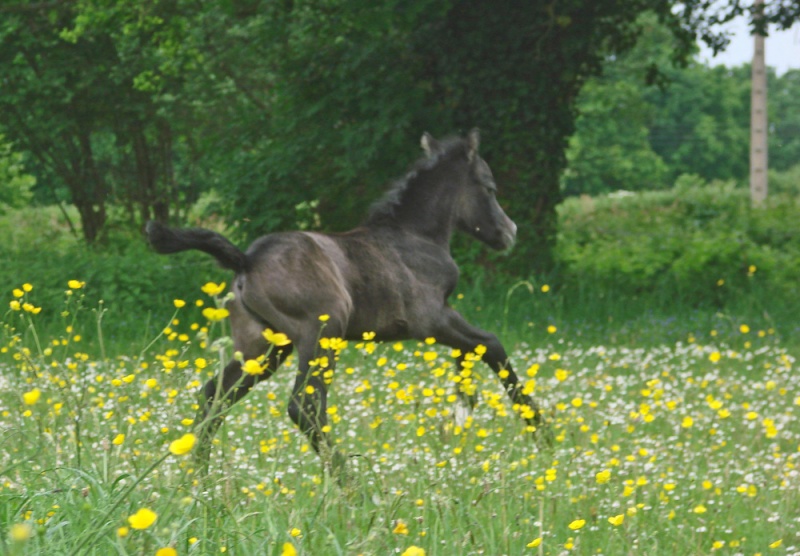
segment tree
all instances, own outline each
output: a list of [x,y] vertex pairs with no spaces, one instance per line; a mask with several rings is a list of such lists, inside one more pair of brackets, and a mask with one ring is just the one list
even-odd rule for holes
[[666,72],[670,85],[662,90],[652,90],[647,93],[647,98],[656,108],[656,117],[650,129],[650,139],[653,150],[666,162],[669,169],[669,179],[672,183],[680,174],[695,174],[707,179],[744,180],[748,173],[749,105],[749,67],[731,68],[720,66],[710,68],[694,62],[683,71],[671,70]]
[[[562,7],[534,3],[521,7],[515,2],[484,3],[475,1],[417,2],[329,2],[279,10],[268,33],[275,38],[273,60],[277,60],[273,111],[261,160],[266,187],[260,190],[234,184],[233,197],[240,200],[234,211],[247,230],[260,231],[294,214],[284,201],[300,188],[312,198],[319,198],[324,227],[341,228],[351,225],[388,178],[398,174],[417,151],[418,136],[425,130],[438,134],[480,126],[484,131],[486,155],[495,170],[510,213],[520,224],[520,245],[510,262],[520,272],[547,268],[555,230],[555,206],[560,198],[558,178],[564,165],[564,148],[574,124],[574,100],[585,78],[599,69],[605,52],[631,45],[638,31],[633,22],[644,3],[634,3],[622,11],[616,2],[575,3]],[[252,206],[268,210],[253,217]]]
[[[115,195],[141,210],[140,218],[168,216],[159,203],[175,204],[197,177],[219,188],[232,205],[232,216],[245,236],[296,225],[298,205],[307,211],[317,200],[321,226],[332,230],[352,226],[385,183],[414,158],[420,134],[426,130],[439,134],[483,127],[485,154],[495,170],[509,212],[520,224],[520,246],[504,263],[518,273],[549,268],[555,233],[555,207],[560,199],[559,177],[565,165],[566,140],[574,132],[577,95],[587,79],[598,74],[606,58],[630,50],[645,28],[637,16],[650,9],[677,39],[672,59],[686,61],[698,35],[719,48],[726,40],[714,27],[749,8],[740,1],[710,5],[704,0],[665,0],[536,2],[435,0],[230,0],[204,3],[185,0],[66,0],[39,2],[18,0],[0,7],[4,17],[0,26],[0,124],[11,113],[6,127],[19,147],[37,156],[40,181],[45,171],[67,185],[87,220],[104,220],[103,205]],[[800,7],[792,0],[770,2],[764,22],[785,27],[798,18]],[[90,199],[80,197],[90,187]]]
[[770,124],[769,146],[770,168],[780,171],[785,171],[796,165],[800,164],[800,70],[793,68],[780,77],[768,72],[770,96],[769,104],[770,110],[769,120]]
[[[184,190],[176,181],[176,155],[181,138],[175,133],[186,120],[157,94],[156,78],[149,69],[157,61],[152,49],[139,47],[153,45],[153,27],[159,27],[160,16],[141,17],[136,25],[127,25],[113,10],[93,11],[76,2],[19,2],[0,7],[4,14],[0,28],[0,122],[17,146],[31,155],[31,169],[38,177],[39,196],[48,201],[61,198],[63,189],[80,214],[83,236],[88,243],[96,243],[105,228],[108,202],[114,201],[128,207],[131,214],[138,210],[141,220],[152,218],[166,219],[171,206],[176,207]],[[92,24],[93,17],[101,19],[103,24]]]
[[[260,233],[293,220],[297,191],[318,200],[324,228],[347,228],[379,192],[375,185],[402,171],[402,165],[414,156],[416,142],[422,129],[438,133],[468,129],[476,125],[484,129],[486,155],[495,170],[509,213],[520,225],[520,244],[505,264],[519,274],[550,268],[549,250],[555,236],[555,206],[560,201],[559,176],[564,168],[567,139],[574,131],[577,95],[587,78],[598,74],[606,57],[628,51],[644,29],[638,14],[649,8],[676,36],[672,59],[685,62],[693,50],[696,35],[721,48],[726,37],[713,28],[746,8],[739,2],[712,9],[697,0],[677,5],[667,1],[530,3],[453,0],[447,2],[385,0],[381,2],[335,1],[272,5],[274,11],[263,32],[275,41],[264,58],[274,61],[273,107],[263,141],[257,149],[264,188],[231,181],[235,215],[249,234]],[[768,18],[786,24],[799,14],[794,2],[771,3]],[[660,74],[650,66],[647,74],[652,80]]]
[[655,84],[647,86],[647,77],[654,64],[667,67],[675,46],[675,39],[666,27],[660,24],[651,13],[641,15],[639,21],[644,31],[636,46],[628,52],[605,62],[602,75],[590,78],[582,88],[576,103],[578,114],[575,132],[569,141],[567,152],[567,167],[562,176],[562,189],[566,195],[607,193],[616,190],[658,189],[667,186],[667,166],[650,145],[649,132],[657,115],[656,107],[650,102],[649,91]]

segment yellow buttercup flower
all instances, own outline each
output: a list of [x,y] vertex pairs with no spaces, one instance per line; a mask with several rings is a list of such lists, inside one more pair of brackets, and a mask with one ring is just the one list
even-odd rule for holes
[[175,455],[184,455],[190,452],[196,443],[196,436],[191,433],[187,433],[178,439],[174,440],[169,447],[170,452]]
[[249,359],[242,364],[242,370],[246,373],[252,375],[260,375],[264,373],[266,366],[262,366],[259,362],[255,360]]
[[573,521],[568,525],[569,529],[574,530],[578,530],[585,526],[586,521],[582,519],[578,519]]
[[405,550],[400,556],[425,556],[426,554],[425,549],[412,545]]
[[224,282],[217,284],[213,282],[208,282],[200,288],[205,293],[211,296],[216,296],[223,292],[227,284]]
[[288,345],[292,342],[285,334],[278,332],[274,332],[268,328],[262,332],[263,337],[269,342],[274,345],[279,347]]
[[176,308],[181,308],[185,306],[186,304],[187,303],[183,300],[179,299],[175,299],[174,301],[173,299],[173,303]]
[[76,280],[69,280],[68,282],[68,286],[69,288],[74,290],[83,288],[85,286],[85,282]]
[[542,537],[537,537],[530,542],[525,546],[528,548],[534,548],[538,547],[541,543],[542,541]]
[[149,528],[157,520],[157,513],[147,508],[140,508],[137,512],[128,517],[128,521],[131,527],[138,530],[143,530]]
[[39,389],[35,388],[31,391],[23,393],[23,400],[26,405],[33,405],[40,399],[41,393]]
[[606,469],[595,474],[597,484],[604,484],[610,481],[611,475],[611,470]]
[[9,535],[10,539],[14,542],[24,542],[30,539],[33,535],[33,529],[30,523],[25,522],[21,523],[17,523],[11,526],[9,530]]
[[621,526],[624,521],[625,516],[624,514],[620,514],[618,515],[609,517],[608,519],[609,523],[613,525],[614,526]]
[[175,548],[171,547],[163,547],[165,548],[161,548],[156,552],[156,556],[177,556],[177,552]]
[[202,312],[203,316],[208,320],[213,322],[223,320],[229,316],[229,311],[224,308],[217,308],[207,307]]
[[292,543],[287,542],[283,544],[282,549],[281,556],[297,556],[297,551]]
[[125,438],[125,434],[121,433],[120,433],[116,435],[112,441],[112,444],[117,445],[122,445],[124,442]]
[[401,521],[403,520],[398,520],[397,523],[392,532],[395,534],[406,535],[408,535],[409,531],[408,527],[405,522]]

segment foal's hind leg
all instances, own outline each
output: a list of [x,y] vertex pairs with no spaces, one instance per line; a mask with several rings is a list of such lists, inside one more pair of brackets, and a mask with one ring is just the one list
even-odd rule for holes
[[199,431],[199,440],[196,454],[196,458],[203,468],[207,467],[212,441],[227,409],[247,394],[256,383],[270,377],[281,363],[292,352],[292,345],[279,347],[270,345],[263,336],[264,324],[254,319],[244,307],[239,299],[233,299],[226,306],[230,313],[230,321],[234,342],[234,348],[241,353],[244,361],[258,358],[269,351],[264,372],[258,375],[254,375],[243,372],[241,362],[237,360],[230,361],[222,372],[207,382],[204,389],[204,395],[196,421]]
[[[246,374],[242,369],[242,364],[236,360],[230,361],[221,373],[207,382],[204,389],[204,401],[199,411],[196,421],[200,428],[196,458],[203,466],[207,465],[214,436],[222,422],[225,412],[233,405],[246,395],[255,384],[270,377],[281,363],[291,353],[292,345],[287,345],[279,348],[274,346],[267,358],[266,367],[263,373],[259,375]],[[262,354],[243,354],[245,359],[257,357]]]
[[[332,376],[335,365],[335,356],[333,351],[319,348],[316,333],[310,333],[303,336],[306,340],[297,345],[299,363],[299,367],[288,408],[288,413],[291,419],[308,438],[314,450],[321,458],[325,466],[337,475],[343,470],[344,458],[335,448],[328,434],[327,405],[328,381],[325,375]],[[344,330],[344,326],[329,322],[323,334],[326,337],[339,337]]]
[[[470,325],[459,313],[448,307],[445,311],[435,333],[435,337],[437,341],[465,352],[472,351],[479,345],[486,346],[486,351],[482,358],[499,377],[504,388],[514,404],[520,409],[523,417],[528,424],[534,427],[540,427],[543,423],[542,413],[533,399],[522,391],[522,385],[512,368],[506,351],[495,335]],[[526,406],[529,411],[525,411]]]

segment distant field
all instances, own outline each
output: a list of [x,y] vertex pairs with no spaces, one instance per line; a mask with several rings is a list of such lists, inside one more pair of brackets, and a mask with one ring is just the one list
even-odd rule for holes
[[[350,454],[350,479],[341,487],[324,474],[316,456],[285,414],[293,370],[288,366],[235,407],[219,434],[210,475],[202,480],[193,468],[192,455],[172,455],[169,444],[192,430],[199,390],[227,354],[217,341],[225,325],[187,318],[190,301],[149,348],[144,340],[110,352],[93,329],[68,328],[75,314],[65,315],[60,332],[39,336],[34,293],[19,290],[7,295],[0,363],[0,552],[10,554],[306,554],[507,555],[530,554],[792,554],[800,552],[800,383],[796,378],[797,361],[773,329],[758,330],[754,323],[731,321],[725,330],[697,330],[684,340],[651,341],[644,347],[595,341],[597,334],[581,334],[580,322],[552,331],[536,346],[520,341],[511,349],[515,368],[547,410],[555,443],[537,447],[486,366],[477,364],[469,377],[455,368],[449,350],[418,342],[378,345],[350,342],[336,370],[330,401],[332,432],[343,452]],[[455,390],[466,377],[476,382],[481,400],[472,418],[461,428],[454,422]]]

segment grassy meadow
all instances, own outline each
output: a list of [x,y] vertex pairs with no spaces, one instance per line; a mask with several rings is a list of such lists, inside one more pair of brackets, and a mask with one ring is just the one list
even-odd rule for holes
[[[148,338],[111,343],[104,335],[105,312],[82,307],[92,284],[64,275],[62,302],[41,305],[36,282],[11,284],[6,293],[0,363],[0,554],[188,555],[193,554],[343,555],[778,554],[800,553],[800,391],[791,339],[765,321],[748,321],[716,313],[695,321],[650,320],[649,332],[618,327],[614,334],[599,333],[587,324],[547,317],[526,321],[517,316],[531,302],[557,309],[559,292],[520,288],[493,302],[493,318],[468,295],[456,301],[464,312],[494,322],[490,327],[504,335],[515,368],[547,412],[553,445],[537,445],[486,366],[457,370],[451,351],[427,342],[384,344],[352,341],[340,354],[330,396],[331,434],[349,459],[348,478],[342,486],[325,474],[317,457],[286,415],[292,361],[233,408],[217,436],[207,477],[195,469],[189,441],[201,386],[231,357],[225,320],[214,311],[225,291],[212,296],[200,291],[204,283],[185,284],[185,304],[169,302],[164,314],[174,313]],[[456,390],[467,381],[477,386],[479,405],[462,426],[455,421]]]
[[[464,259],[465,276],[453,304],[471,321],[500,335],[522,380],[546,410],[553,445],[537,443],[484,364],[457,370],[451,350],[424,341],[383,344],[352,342],[339,354],[329,399],[331,433],[349,462],[346,482],[333,480],[285,413],[294,373],[291,361],[231,410],[216,438],[209,474],[203,477],[193,460],[197,405],[203,385],[232,357],[226,321],[217,310],[228,290],[204,285],[230,280],[203,254],[161,258],[148,251],[140,236],[116,229],[101,250],[88,250],[71,234],[64,215],[51,207],[7,212],[0,220],[2,335],[0,339],[0,555],[381,555],[795,554],[800,553],[800,385],[796,378],[798,335],[796,287],[798,204],[783,201],[768,211],[748,211],[736,191],[714,186],[669,193],[565,202],[559,240],[559,266],[551,277],[501,284],[483,278],[476,260]],[[466,384],[475,385],[480,402],[467,422],[457,420],[456,391]]]

